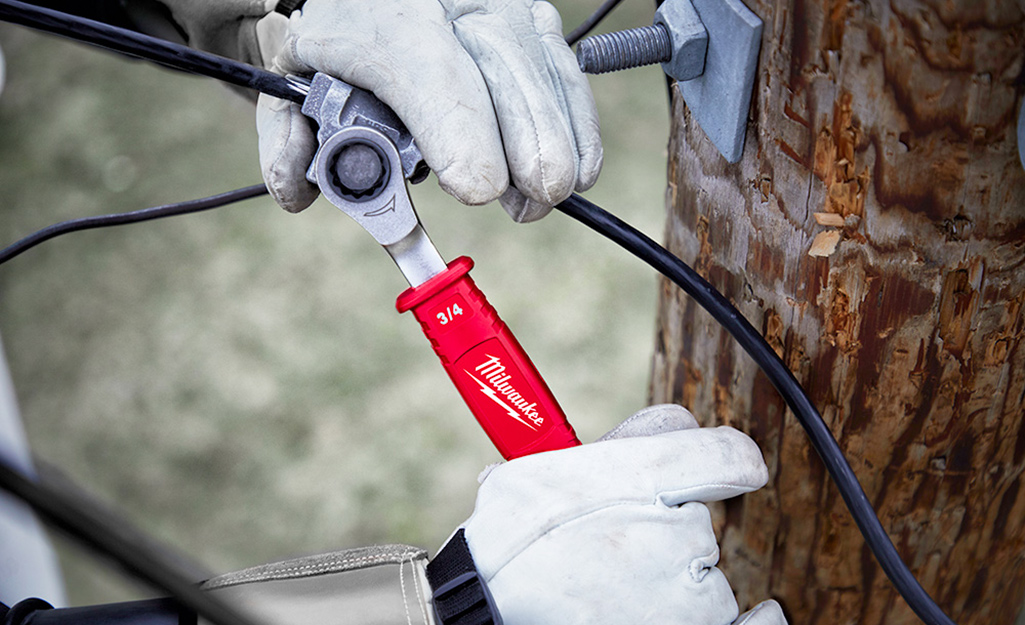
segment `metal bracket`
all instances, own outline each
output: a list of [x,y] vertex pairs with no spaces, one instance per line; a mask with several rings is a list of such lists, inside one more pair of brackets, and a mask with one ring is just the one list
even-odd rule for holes
[[[318,138],[321,144],[342,129],[354,126],[363,126],[375,129],[385,135],[395,146],[399,153],[403,175],[415,184],[425,179],[429,171],[412,136],[395,113],[372,94],[326,75],[318,73],[310,80],[289,75],[291,81],[308,92],[301,112],[318,122]],[[317,183],[318,177],[315,163],[306,176],[310,182]]]
[[[695,79],[677,83],[681,93],[694,118],[712,142],[730,163],[737,163],[742,156],[748,115],[755,77],[762,30],[762,21],[739,0],[692,0],[692,3],[708,33],[708,42],[703,73]],[[687,2],[691,0],[667,0],[667,2]]]

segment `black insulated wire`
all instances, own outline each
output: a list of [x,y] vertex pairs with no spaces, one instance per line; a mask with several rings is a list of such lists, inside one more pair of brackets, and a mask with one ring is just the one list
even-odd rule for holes
[[0,0],[0,20],[55,34],[176,69],[216,79],[234,85],[243,87],[302,104],[305,97],[288,79],[266,70],[130,30],[14,0]]
[[954,621],[944,613],[923,588],[903,561],[883,527],[851,467],[821,416],[789,369],[762,336],[727,299],[683,261],[639,231],[586,199],[575,195],[557,205],[557,209],[613,241],[671,280],[688,294],[734,337],[767,376],[799,420],[834,481],[866,541],[886,574],[913,611],[928,625],[954,625]]
[[0,265],[5,262],[52,238],[70,233],[84,230],[130,224],[214,209],[240,201],[268,194],[266,185],[260,184],[205,198],[122,213],[87,217],[56,223],[31,234],[0,250]]
[[607,17],[610,12],[620,4],[623,0],[606,0],[601,6],[590,15],[579,25],[565,37],[566,43],[571,46],[575,44],[594,29],[597,25]]
[[[798,382],[764,339],[726,299],[681,260],[635,229],[580,196],[574,195],[556,208],[617,243],[676,283],[727,329],[762,369],[800,421],[838,488],[866,541],[895,587],[919,617],[929,625],[954,625],[921,586],[899,556],[836,441]],[[247,87],[297,102],[303,102],[303,97],[289,81],[269,72],[137,33],[11,0],[0,0],[0,19],[51,32],[179,69]],[[221,625],[243,625],[229,617],[211,619]],[[619,0],[609,0],[610,10]]]

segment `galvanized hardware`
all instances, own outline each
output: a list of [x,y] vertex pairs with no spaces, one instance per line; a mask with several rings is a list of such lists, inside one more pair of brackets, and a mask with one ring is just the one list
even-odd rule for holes
[[678,82],[688,81],[701,75],[705,71],[706,56],[709,40],[708,33],[698,13],[689,0],[666,0],[656,11],[653,23],[662,25],[668,30],[672,44],[672,57],[667,61],[662,63],[663,71]]
[[761,39],[762,21],[738,0],[694,0],[693,4],[708,32],[709,40],[703,75],[677,85],[694,118],[712,142],[730,163],[737,163],[742,156],[748,115],[757,67],[757,59]]
[[[582,40],[578,45],[577,55],[582,71],[597,73],[661,62],[667,75],[675,79],[693,117],[723,156],[731,163],[738,162],[742,155],[749,107],[753,88],[763,22],[739,0],[667,0],[657,9],[654,26],[608,34]],[[669,35],[670,49],[665,48],[664,33]]]
[[576,52],[580,70],[591,75],[661,63],[666,74],[679,82],[695,78],[703,72],[707,45],[707,32],[689,0],[670,0],[663,3],[656,12],[653,25],[585,38],[578,43]]
[[302,112],[318,122],[320,145],[306,178],[318,185],[325,198],[352,218],[366,230],[388,251],[411,286],[418,286],[446,269],[446,265],[420,224],[408,193],[405,178],[426,175],[427,169],[411,136],[392,111],[371,94],[323,74],[315,74]]
[[584,39],[578,43],[576,54],[581,71],[590,74],[600,74],[669,61],[672,57],[672,45],[668,30],[662,23],[633,29],[613,32]]

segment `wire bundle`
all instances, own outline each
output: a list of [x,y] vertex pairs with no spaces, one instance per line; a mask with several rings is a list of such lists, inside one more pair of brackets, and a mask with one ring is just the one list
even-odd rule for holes
[[[802,387],[761,335],[726,298],[680,259],[620,219],[576,194],[555,208],[623,247],[677,284],[727,329],[762,369],[799,420],[827,468],[864,537],[891,581],[919,617],[928,625],[955,625],[921,586],[900,557],[835,439]],[[183,572],[158,550],[139,548],[138,532],[126,530],[127,525],[29,479],[0,461],[0,486],[27,501],[48,521],[122,563],[133,573],[175,596],[180,602],[219,625],[245,625],[245,619],[196,588]],[[303,95],[286,79],[264,70],[116,27],[11,0],[0,0],[0,19],[65,36],[133,56],[302,103]],[[203,199],[122,214],[79,219],[54,225],[33,234],[0,251],[0,264],[53,237],[79,230],[132,223],[215,208],[268,193],[263,184]],[[608,0],[568,38],[573,42],[595,26],[621,0]]]

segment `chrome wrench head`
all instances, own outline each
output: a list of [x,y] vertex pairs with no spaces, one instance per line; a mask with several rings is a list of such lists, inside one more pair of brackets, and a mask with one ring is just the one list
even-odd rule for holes
[[[366,126],[378,130],[392,142],[399,153],[404,177],[415,184],[425,179],[429,170],[412,136],[394,112],[371,93],[352,86],[338,79],[319,73],[309,80],[290,75],[288,80],[307,95],[302,108],[302,113],[318,123],[318,139],[321,145],[339,130],[352,126]],[[315,167],[306,174],[310,182],[317,183]]]
[[381,132],[368,127],[350,126],[337,131],[321,145],[313,164],[316,175],[316,182],[327,199],[351,217],[372,235],[379,244],[386,246],[396,244],[412,232],[419,223],[405,185],[398,153],[394,146]]
[[[371,95],[330,77],[318,74],[312,84],[302,112],[318,121],[320,146],[306,177],[318,186],[325,198],[356,221],[388,251],[409,283],[416,287],[446,269],[446,265],[420,225],[406,187],[406,177],[413,177],[426,169],[411,137],[393,112]],[[406,143],[404,153],[396,144],[396,140]]]

